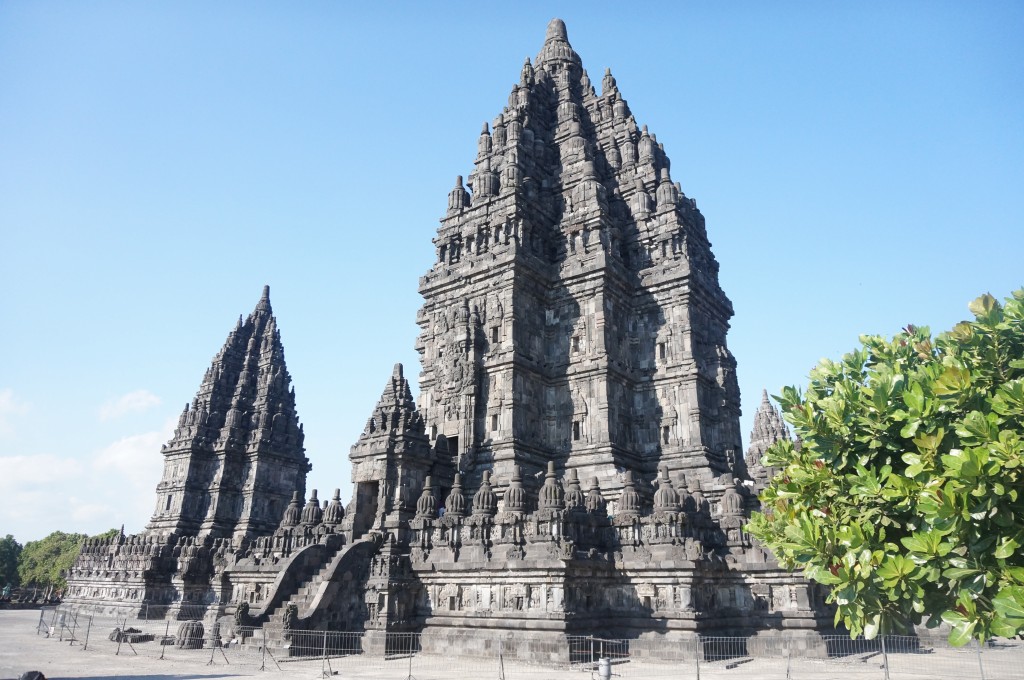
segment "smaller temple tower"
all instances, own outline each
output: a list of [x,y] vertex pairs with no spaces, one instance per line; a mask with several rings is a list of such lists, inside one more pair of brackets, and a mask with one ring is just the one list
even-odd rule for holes
[[356,540],[372,530],[399,533],[401,528],[415,513],[416,499],[435,459],[425,433],[423,418],[417,410],[408,381],[404,376],[402,363],[396,365],[359,439],[350,451],[354,492],[344,526]]
[[306,474],[311,468],[303,447],[304,434],[295,409],[295,394],[285,362],[280,333],[269,301],[269,286],[265,286],[261,297],[253,312],[243,321],[241,317],[206,372],[195,398],[182,412],[171,440],[163,446],[164,472],[157,486],[157,505],[146,530],[153,534],[243,539],[272,534],[295,491],[304,496]]
[[762,463],[762,458],[769,447],[780,440],[790,441],[790,435],[787,427],[784,422],[781,410],[773,406],[766,390],[763,390],[761,402],[755,416],[745,460],[748,471],[759,490],[765,486],[768,480],[774,476],[776,469],[765,467]]

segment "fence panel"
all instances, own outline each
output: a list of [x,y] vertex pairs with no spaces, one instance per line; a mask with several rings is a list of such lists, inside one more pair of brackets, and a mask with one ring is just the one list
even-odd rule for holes
[[669,641],[654,638],[614,639],[591,636],[570,636],[563,661],[526,662],[515,657],[516,638],[480,632],[472,655],[455,648],[449,654],[424,652],[419,633],[402,633],[281,630],[280,626],[236,627],[226,619],[203,618],[204,608],[109,608],[99,615],[68,608],[43,608],[36,623],[36,634],[86,653],[124,658],[126,669],[135,657],[166,660],[183,667],[219,665],[279,672],[284,675],[409,680],[501,679],[506,680],[577,680],[591,678],[699,678],[703,680],[746,677],[787,680],[857,679],[888,680],[1006,680],[1024,677],[1024,641],[1001,640],[952,649],[944,640],[892,635],[874,640],[825,635],[817,651],[782,637],[738,637],[694,636],[689,639]]

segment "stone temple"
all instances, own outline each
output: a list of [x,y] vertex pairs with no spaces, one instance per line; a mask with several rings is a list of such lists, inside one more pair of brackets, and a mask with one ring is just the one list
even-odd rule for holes
[[470,650],[487,636],[514,635],[519,654],[549,653],[577,633],[617,637],[723,635],[785,636],[811,641],[832,623],[819,588],[784,570],[743,529],[768,474],[759,459],[768,444],[789,433],[765,396],[746,456],[741,441],[736,363],[725,342],[733,307],[721,288],[702,213],[670,175],[670,160],[654,135],[638,125],[609,70],[597,91],[556,18],[535,60],[524,63],[505,107],[478,135],[475,166],[455,183],[434,242],[436,262],[420,280],[418,404],[401,365],[396,366],[350,455],[354,486],[348,506],[305,491],[309,462],[268,289],[251,315],[233,328],[166,446],[154,513],[144,532],[85,546],[69,577],[68,602],[93,609],[126,604],[175,618],[234,616],[236,622],[282,629],[365,631],[364,640],[392,631],[420,631],[423,648]]

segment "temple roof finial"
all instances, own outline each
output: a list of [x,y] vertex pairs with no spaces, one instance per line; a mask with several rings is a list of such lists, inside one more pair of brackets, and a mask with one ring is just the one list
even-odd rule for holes
[[547,27],[545,42],[553,40],[562,40],[568,42],[567,31],[564,21],[559,18],[553,18],[549,23]]
[[255,309],[256,312],[263,311],[270,312],[271,308],[269,295],[270,293],[270,285],[264,285],[261,297]]
[[535,62],[536,68],[544,68],[544,64],[561,63],[571,63],[577,68],[581,67],[581,61],[569,42],[565,24],[561,19],[555,18],[548,25],[544,44]]

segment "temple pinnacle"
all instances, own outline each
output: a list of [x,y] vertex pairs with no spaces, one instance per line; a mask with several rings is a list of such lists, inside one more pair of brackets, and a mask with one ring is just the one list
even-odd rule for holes
[[269,294],[270,294],[270,285],[264,285],[261,297],[255,309],[256,312],[263,311],[269,312],[271,310]]
[[553,40],[562,40],[568,42],[567,31],[564,21],[559,18],[553,18],[549,23],[547,27],[545,41],[546,42]]

